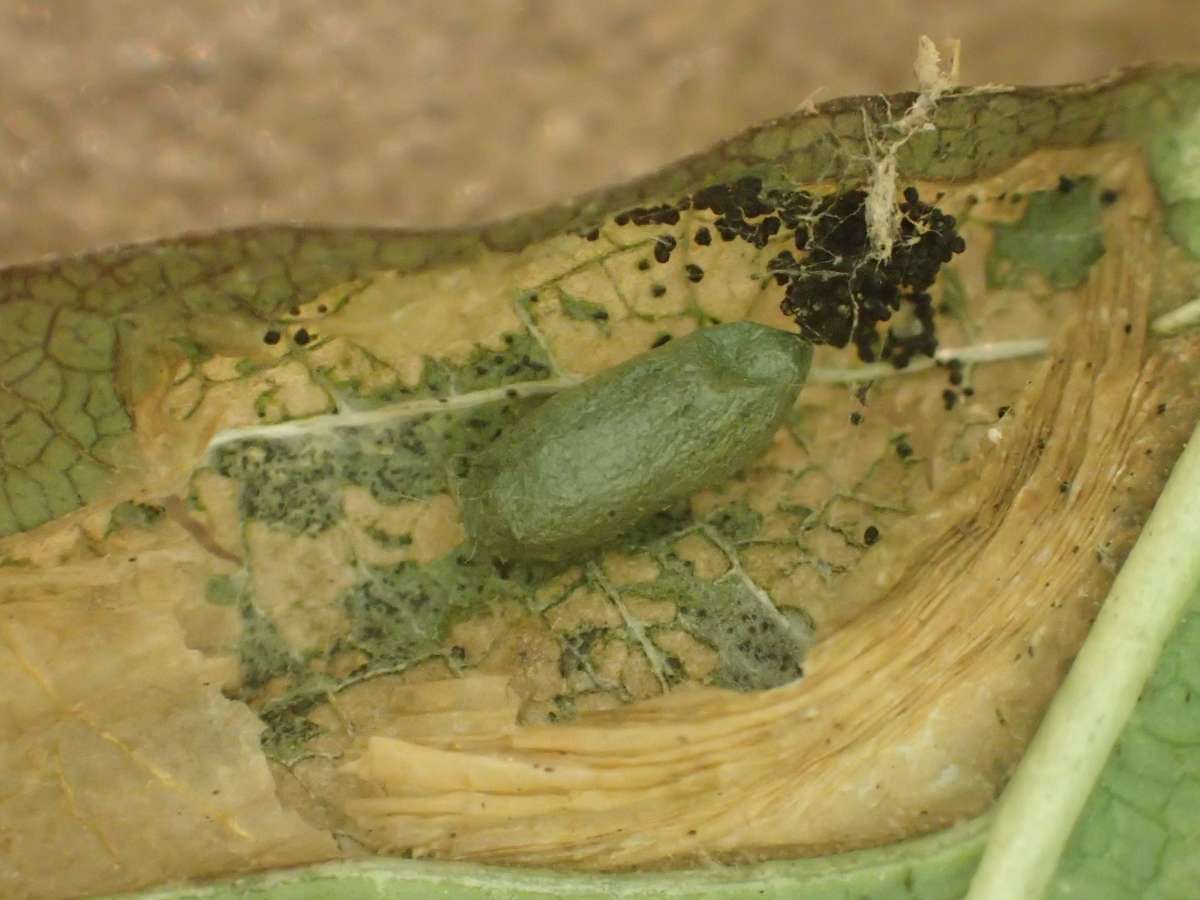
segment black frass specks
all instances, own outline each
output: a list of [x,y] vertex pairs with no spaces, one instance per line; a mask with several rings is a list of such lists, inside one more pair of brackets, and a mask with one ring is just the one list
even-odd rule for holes
[[[883,260],[873,258],[866,213],[868,194],[859,188],[821,196],[804,191],[765,187],[762,178],[749,174],[732,182],[709,185],[672,204],[630,208],[614,216],[616,225],[660,226],[679,223],[681,210],[713,213],[713,221],[694,230],[692,240],[698,248],[711,245],[714,230],[723,242],[742,241],[759,249],[786,241],[788,245],[766,261],[766,275],[785,292],[780,309],[795,321],[803,337],[814,343],[842,347],[853,344],[861,361],[883,360],[903,369],[916,355],[932,356],[938,346],[935,315],[929,291],[943,265],[966,248],[954,218],[921,199],[916,187],[907,187],[898,205],[899,221],[890,258]],[[662,233],[654,238],[651,254],[658,264],[668,264],[677,245],[676,237]],[[702,267],[685,259],[684,272],[694,284],[704,276]],[[961,382],[961,366],[951,372],[953,384]],[[666,290],[654,283],[650,293],[660,297]],[[638,270],[649,269],[649,260],[640,260]]]
[[[884,360],[901,369],[916,355],[932,356],[937,347],[933,305],[928,291],[943,264],[965,249],[965,243],[957,233],[954,218],[921,201],[915,188],[907,188],[900,206],[901,219],[891,258],[883,260],[872,259],[866,217],[866,192],[855,190],[822,198],[813,213],[811,231],[806,237],[807,258],[797,265],[780,255],[769,270],[789,276],[781,309],[796,321],[802,335],[813,342],[842,347],[853,342],[862,361]],[[903,328],[889,326],[881,340],[878,328],[903,308],[910,314]]]
[[671,254],[676,246],[676,242],[675,238],[669,235],[660,235],[655,241],[653,252],[654,257],[657,262],[661,264],[666,264],[670,259]]
[[946,366],[949,371],[948,381],[951,385],[958,386],[962,384],[964,379],[962,361],[955,358],[948,361]]
[[684,208],[680,203],[675,205],[663,204],[658,206],[648,207],[636,207],[617,214],[614,218],[614,223],[620,226],[631,224],[636,226],[657,225],[674,225],[679,223],[680,219],[679,209]]
[[754,176],[746,176],[731,184],[720,184],[707,187],[694,194],[692,200],[694,208],[714,212],[717,216],[712,225],[724,241],[741,239],[761,249],[785,226],[795,228],[808,202],[808,194],[774,190],[763,192],[762,180]]
[[796,259],[790,251],[784,250],[767,262],[767,270],[772,274],[776,284],[781,286],[786,285],[798,270],[798,264]]

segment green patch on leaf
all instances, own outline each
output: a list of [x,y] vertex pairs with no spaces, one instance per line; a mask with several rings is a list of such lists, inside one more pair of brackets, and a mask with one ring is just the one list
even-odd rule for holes
[[393,534],[377,527],[371,526],[366,529],[367,535],[377,544],[382,547],[394,549],[412,545],[412,536],[408,533]]
[[463,364],[452,364],[440,359],[426,359],[421,383],[415,388],[389,394],[386,399],[390,401],[422,396],[444,397],[498,387],[511,383],[546,379],[550,373],[550,362],[543,347],[526,331],[504,334],[502,349],[477,348]]
[[743,502],[735,502],[717,508],[710,513],[707,519],[708,523],[726,539],[736,544],[751,540],[762,526],[762,515]]
[[238,360],[234,367],[237,374],[243,377],[252,376],[267,367],[246,357]]
[[243,627],[238,646],[238,655],[241,666],[241,694],[248,697],[254,689],[263,687],[273,678],[282,677],[299,669],[299,663],[289,652],[275,624],[253,604],[249,596],[243,596],[240,601]]
[[721,662],[712,676],[713,683],[721,687],[744,692],[774,688],[794,680],[803,674],[802,661],[812,639],[812,630],[806,618],[792,610],[779,610],[759,591],[733,576],[711,582],[672,573],[663,576],[652,585],[638,587],[637,592],[659,599],[669,599],[678,606],[678,624],[691,635],[717,652]]
[[594,324],[605,334],[609,334],[609,313],[604,306],[575,296],[565,291],[560,291],[560,303],[563,313],[572,320],[590,322]]
[[1038,192],[1029,196],[1026,212],[1021,221],[1011,225],[998,224],[993,227],[995,237],[987,270],[989,287],[1015,286],[1026,273],[1035,272],[1045,277],[1053,289],[1071,289],[1083,283],[1091,266],[1103,255],[1104,249],[1099,221],[1101,207],[1100,192],[1096,180],[1091,178],[1071,179],[1064,177],[1057,189]]
[[193,364],[197,364],[205,361],[213,356],[211,351],[191,337],[186,335],[172,338],[171,341],[181,349],[186,359]]
[[115,506],[110,516],[109,527],[109,532],[122,528],[130,527],[143,528],[150,527],[161,519],[165,513],[163,507],[127,501]]
[[226,575],[218,575],[210,578],[206,584],[205,597],[208,602],[218,606],[233,606],[238,600],[241,593],[232,577]]

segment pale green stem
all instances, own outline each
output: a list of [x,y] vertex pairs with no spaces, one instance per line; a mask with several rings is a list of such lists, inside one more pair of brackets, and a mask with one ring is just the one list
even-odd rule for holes
[[1196,541],[1197,512],[1200,508],[1200,427],[1179,460],[1139,538],[1118,575],[1084,645],[999,802],[982,862],[974,877],[967,900],[1029,900],[1043,896],[1082,809],[1159,658],[1166,641],[1200,582],[1200,546]]
[[925,371],[937,365],[945,365],[953,360],[963,364],[995,362],[1042,355],[1047,352],[1049,345],[1048,339],[1032,338],[981,343],[963,347],[938,349],[932,358],[924,357],[911,361],[904,369],[898,369],[890,363],[882,362],[841,369],[816,367],[811,370],[807,380],[811,383],[851,383],[877,380]]
[[328,433],[341,429],[388,425],[427,414],[462,410],[503,400],[553,394],[578,384],[584,379],[580,376],[563,376],[556,379],[517,383],[444,398],[424,398],[386,405],[374,409],[317,415],[289,421],[264,425],[231,427],[215,433],[208,444],[207,452],[229,443],[246,440],[282,440]]

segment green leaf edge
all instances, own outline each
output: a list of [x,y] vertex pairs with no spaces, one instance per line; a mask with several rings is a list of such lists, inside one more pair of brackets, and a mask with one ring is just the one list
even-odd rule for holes
[[446,862],[376,858],[365,861],[335,862],[232,879],[201,886],[169,887],[111,897],[144,900],[312,900],[335,896],[341,900],[414,900],[435,897],[447,900],[525,900],[560,897],[584,900],[618,897],[655,898],[782,898],[810,900],[837,900],[849,896],[922,900],[947,900],[961,896],[981,852],[990,818],[984,815],[932,835],[889,846],[819,858],[769,862],[747,866],[631,874],[585,874]]

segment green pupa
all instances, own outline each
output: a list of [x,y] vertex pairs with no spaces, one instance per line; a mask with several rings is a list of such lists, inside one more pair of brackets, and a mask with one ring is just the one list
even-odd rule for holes
[[634,358],[552,397],[473,459],[459,490],[463,523],[478,549],[506,559],[561,559],[586,553],[614,540],[639,521],[740,470],[764,451],[796,399],[809,369],[813,347],[797,335],[755,323],[737,322],[703,329]]

